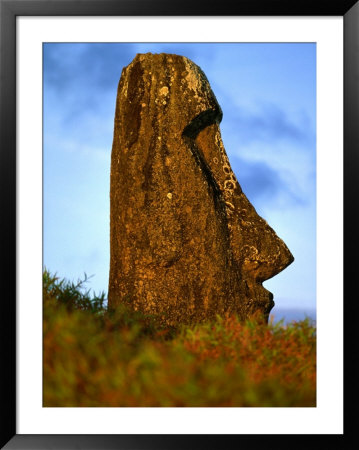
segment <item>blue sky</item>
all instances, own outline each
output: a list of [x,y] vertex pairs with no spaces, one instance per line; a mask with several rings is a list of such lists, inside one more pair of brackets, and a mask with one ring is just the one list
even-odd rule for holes
[[288,246],[295,258],[294,263],[274,278],[264,283],[265,287],[274,293],[275,308],[314,309],[316,302],[316,46],[310,43],[252,44],[150,44],[51,44],[44,44],[43,67],[44,71],[43,186],[44,204],[43,235],[43,264],[52,272],[72,280],[81,278],[84,272],[94,276],[88,286],[96,291],[107,291],[109,266],[109,201],[110,161],[117,87],[122,68],[130,63],[137,53],[174,53],[187,56],[203,69],[223,110],[221,129],[223,141],[233,169],[245,193],[260,215],[266,219]]

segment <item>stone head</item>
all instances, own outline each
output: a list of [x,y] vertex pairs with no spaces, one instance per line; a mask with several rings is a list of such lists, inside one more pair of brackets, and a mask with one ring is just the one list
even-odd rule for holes
[[111,250],[109,296],[109,305],[114,307],[126,297],[134,309],[156,315],[165,324],[196,322],[213,318],[216,314],[237,313],[243,320],[259,312],[267,319],[274,304],[273,295],[261,285],[264,281],[276,275],[291,263],[294,259],[287,247],[255,209],[244,194],[232,169],[222,142],[219,125],[222,118],[222,111],[206,77],[200,68],[187,58],[169,54],[139,54],[123,71],[118,89],[111,166]]

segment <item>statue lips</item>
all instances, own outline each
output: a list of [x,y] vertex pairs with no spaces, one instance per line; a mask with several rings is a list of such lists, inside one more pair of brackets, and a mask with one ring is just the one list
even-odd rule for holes
[[222,142],[219,126],[222,116],[222,111],[203,71],[186,57],[168,54],[143,54],[137,56],[122,72],[117,95],[114,135],[111,159],[110,220],[111,246],[109,288],[109,306],[114,307],[127,298],[134,309],[157,316],[166,325],[195,322],[212,319],[218,314],[235,313],[243,320],[260,311],[267,320],[273,304],[273,295],[262,286],[263,281],[273,277],[293,261],[293,257],[284,243],[264,219],[260,217],[245,195],[232,169]]
[[270,312],[274,306],[275,304],[274,300],[273,299],[273,294],[262,286],[261,287],[263,291],[263,297],[266,296],[266,300],[262,307],[262,310],[258,310],[261,312],[263,311],[263,314],[266,322],[268,322],[268,320]]

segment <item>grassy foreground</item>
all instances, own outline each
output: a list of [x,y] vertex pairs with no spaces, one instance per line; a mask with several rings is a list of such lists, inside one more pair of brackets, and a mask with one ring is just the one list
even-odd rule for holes
[[201,407],[222,406],[283,407],[316,406],[316,330],[308,320],[293,323],[284,327],[283,323],[264,325],[253,320],[242,324],[236,316],[218,317],[216,321],[174,330],[157,327],[151,318],[130,311],[125,305],[115,311],[109,311],[104,307],[105,295],[92,296],[83,289],[86,279],[75,284],[58,278],[45,271],[43,277],[43,406],[54,407],[121,407],[128,406]]

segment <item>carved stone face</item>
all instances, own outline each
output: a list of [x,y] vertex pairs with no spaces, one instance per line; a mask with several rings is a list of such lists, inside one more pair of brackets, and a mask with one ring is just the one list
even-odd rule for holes
[[294,259],[284,242],[280,239],[264,219],[260,217],[243,192],[231,167],[223,145],[218,124],[213,124],[201,131],[196,138],[196,144],[203,153],[205,159],[209,166],[220,189],[222,197],[225,203],[227,221],[230,232],[230,243],[234,261],[241,276],[243,290],[247,293],[246,309],[250,315],[258,310],[268,315],[274,305],[273,295],[262,286],[262,282],[276,275],[291,263]]
[[244,194],[232,170],[222,142],[219,128],[222,112],[202,70],[188,59],[180,56],[163,54],[159,55],[140,55],[123,71],[118,92],[111,169],[111,253],[109,295],[109,306],[115,306],[126,296],[135,309],[158,315],[165,324],[206,320],[227,312],[235,312],[244,319],[259,311],[266,319],[274,304],[272,294],[262,286],[262,282],[276,275],[293,261],[293,257],[284,243],[257,213]]

